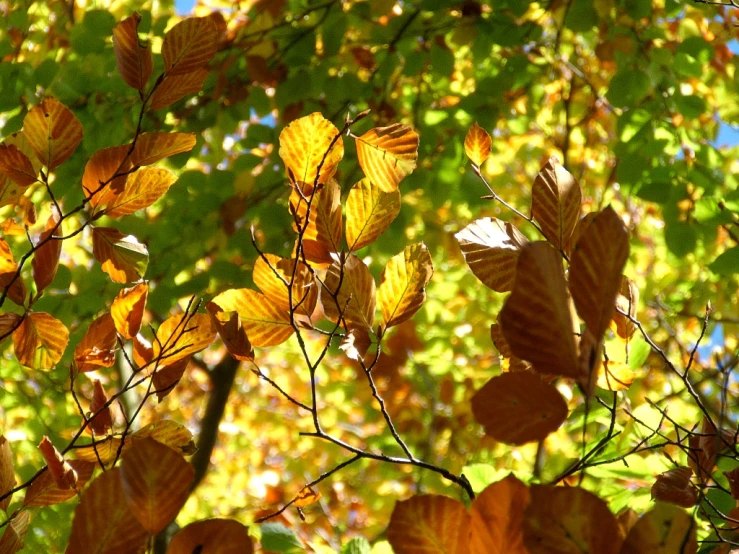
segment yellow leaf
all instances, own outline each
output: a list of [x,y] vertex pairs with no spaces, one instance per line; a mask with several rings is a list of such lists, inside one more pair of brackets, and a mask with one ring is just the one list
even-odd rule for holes
[[294,259],[287,259],[271,254],[266,254],[257,258],[253,271],[253,280],[256,286],[272,301],[279,307],[285,310],[290,310],[289,287],[285,284],[294,279],[292,290],[292,307],[302,314],[310,316],[315,308],[318,297],[318,288],[315,283],[313,273],[309,266]]
[[427,248],[422,242],[408,247],[401,253],[390,259],[382,272],[380,284],[378,290],[378,299],[383,317],[383,328],[387,329],[410,318],[420,309],[426,297],[425,288],[430,280],[433,273],[432,261]]
[[374,242],[381,234],[385,232],[400,211],[400,191],[385,192],[368,179],[363,179],[355,184],[350,191],[346,203],[346,238],[350,251],[356,251]]
[[557,249],[569,252],[571,245],[571,240],[575,227],[578,222],[581,206],[581,193],[579,185],[572,175],[562,166],[556,158],[552,156],[541,170],[535,179],[532,192],[532,215],[539,223],[544,235]]
[[238,360],[243,361],[254,361],[254,351],[244,329],[240,318],[237,312],[224,312],[216,303],[210,302],[205,306],[211,317],[218,334],[231,355]]
[[605,390],[616,391],[627,390],[636,377],[635,371],[626,364],[607,360],[603,365],[603,371],[598,375],[597,386]]
[[491,152],[492,140],[489,134],[475,122],[468,132],[465,138],[464,145],[466,154],[471,161],[479,168],[489,156]]
[[110,311],[112,317],[117,331],[124,339],[130,339],[137,335],[140,329],[141,325],[149,289],[147,283],[141,283],[132,287],[121,290],[112,303]]
[[400,181],[415,170],[419,140],[418,134],[406,125],[398,123],[386,127],[374,128],[360,137],[355,137],[358,161],[366,177],[375,184],[383,191],[390,192],[397,190]]
[[290,323],[289,313],[284,309],[277,306],[264,295],[256,291],[248,289],[230,289],[215,297],[212,302],[226,312],[236,311],[241,319],[243,327],[252,345],[256,347],[273,346],[283,343],[293,334],[293,328]]
[[127,215],[148,207],[165,194],[172,184],[177,180],[176,176],[166,169],[152,168],[145,168],[132,175],[128,180],[120,193],[108,200],[108,204],[105,210],[105,215],[112,217]]
[[454,499],[438,495],[417,495],[405,501],[398,502],[393,510],[387,531],[388,539],[395,554],[472,554],[469,549],[470,517],[462,503]]
[[158,359],[158,368],[171,365],[201,351],[211,344],[215,338],[215,329],[209,316],[205,314],[191,314],[187,313],[170,317],[159,326],[156,333],[156,339],[153,344],[153,353],[154,359]]
[[630,530],[619,554],[670,554],[678,552],[686,554],[695,554],[699,548],[696,539],[696,524],[690,514],[671,504],[657,503],[654,508],[642,516]]
[[101,265],[103,271],[108,274],[113,281],[119,283],[126,283],[140,280],[145,273],[148,265],[148,251],[145,245],[140,243],[133,235],[125,235],[119,230],[114,228],[94,227],[92,235],[93,243],[93,256]]
[[29,313],[13,334],[14,347],[16,356],[21,364],[36,369],[52,369],[61,358],[66,348],[69,336],[69,332],[62,322],[54,318],[47,313]]
[[196,143],[196,138],[194,133],[184,133],[174,132],[170,133],[162,132],[156,132],[152,133],[144,133],[139,136],[132,154],[131,155],[131,163],[135,166],[144,166],[149,165],[167,157],[192,150]]
[[293,121],[282,130],[279,137],[279,155],[283,161],[291,181],[298,184],[305,184],[310,185],[327,183],[334,174],[344,154],[343,140],[339,135],[338,129],[317,111],[309,115]]
[[53,98],[47,98],[31,109],[24,119],[23,133],[28,142],[35,152],[39,160],[50,169],[54,169],[69,158],[82,140],[83,134],[82,125],[70,110]]
[[339,321],[340,310],[349,329],[373,330],[376,300],[375,295],[376,285],[368,267],[356,256],[351,254],[346,257],[343,267],[339,261],[334,261],[328,269],[324,281],[325,287],[321,294],[321,302],[326,316],[333,321]]
[[305,507],[319,501],[322,497],[321,492],[316,492],[310,487],[304,487],[297,496],[295,501],[293,505],[299,508]]
[[163,108],[179,100],[189,94],[195,94],[201,91],[204,82],[210,73],[207,69],[197,69],[189,73],[173,75],[174,74],[168,74],[153,94],[150,108],[155,110]]
[[138,26],[142,17],[135,11],[130,17],[124,19],[113,28],[113,37],[114,51],[118,72],[127,84],[137,90],[143,91],[153,69],[153,61],[150,45],[142,44],[138,36]]
[[7,297],[20,306],[24,304],[26,293],[26,289],[21,276],[17,274],[18,266],[15,261],[13,254],[9,246],[5,240],[0,238],[0,294],[7,290]]
[[162,54],[164,62],[165,71],[167,75],[183,75],[203,68],[216,53],[218,37],[217,29],[212,19],[207,17],[201,18],[194,17],[184,19],[171,28],[165,35],[162,47]]

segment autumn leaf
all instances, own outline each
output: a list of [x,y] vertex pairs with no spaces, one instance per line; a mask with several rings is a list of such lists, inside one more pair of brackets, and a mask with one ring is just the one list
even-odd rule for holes
[[117,336],[114,322],[112,317],[109,313],[105,313],[94,320],[75,349],[74,356],[75,363],[78,371],[83,372],[93,371],[103,367],[111,367],[115,362],[115,352],[117,344]]
[[289,313],[285,310],[277,306],[264,295],[256,291],[248,289],[232,289],[222,292],[211,301],[226,312],[234,311],[238,313],[247,336],[252,345],[256,347],[273,346],[281,344],[293,334]]
[[110,217],[118,217],[134,213],[139,210],[147,208],[164,195],[170,187],[177,180],[176,176],[167,170],[155,168],[145,168],[137,172],[129,178],[121,192],[109,200],[104,214]]
[[13,338],[15,354],[21,364],[36,369],[51,369],[59,362],[68,344],[69,332],[63,323],[46,312],[28,313],[23,321],[13,334]]
[[0,540],[0,554],[14,554],[22,550],[24,546],[24,540],[30,520],[30,513],[27,511],[22,511],[11,519],[6,527]]
[[597,380],[597,386],[605,390],[616,391],[627,390],[636,377],[636,373],[628,364],[616,362],[608,360],[603,363],[603,371],[599,373]]
[[56,275],[62,248],[62,240],[58,240],[49,237],[59,238],[63,236],[62,225],[58,223],[60,219],[56,216],[50,216],[47,222],[45,231],[41,233],[33,259],[32,263],[33,271],[33,277],[37,288],[37,292],[36,296],[39,297],[45,288],[51,285]]
[[297,496],[293,504],[295,507],[302,508],[310,505],[314,503],[319,501],[322,497],[321,493],[314,491],[310,486],[306,486],[308,487],[303,488]]
[[174,132],[170,133],[162,132],[155,132],[151,133],[144,133],[139,136],[131,156],[131,163],[135,166],[145,166],[150,165],[160,160],[174,155],[192,150],[196,143],[196,138],[194,133],[184,133]]
[[405,501],[398,502],[393,510],[387,532],[388,540],[396,554],[469,554],[470,517],[462,503],[454,499],[436,495],[417,495]]
[[538,221],[545,236],[557,249],[569,252],[571,245],[570,241],[579,218],[581,206],[581,193],[579,185],[574,178],[559,162],[556,157],[552,157],[541,170],[535,179],[532,192],[532,217]]
[[422,242],[408,247],[401,253],[395,256],[388,261],[382,273],[377,295],[383,317],[383,326],[385,330],[410,318],[419,310],[426,298],[425,288],[430,280],[433,273],[433,268],[431,258],[427,248]]
[[254,361],[254,351],[241,322],[240,317],[236,311],[227,312],[223,311],[218,305],[213,302],[206,303],[206,308],[210,315],[219,336],[230,354],[239,361]]
[[[14,464],[12,452],[9,441],[2,435],[0,435],[0,496],[3,496],[14,488],[16,484],[14,473]],[[0,510],[6,511],[12,499],[11,495],[0,501]]]
[[146,272],[149,258],[148,251],[145,245],[140,243],[133,235],[126,235],[116,228],[94,227],[92,232],[93,246],[93,256],[101,265],[103,271],[108,274],[113,281],[119,283],[126,283],[140,280]]
[[470,509],[471,521],[470,552],[492,554],[529,554],[523,543],[523,518],[524,510],[528,504],[530,495],[527,487],[512,474],[505,478],[488,486],[473,502]]
[[172,392],[183,376],[187,369],[192,356],[188,356],[162,367],[158,367],[152,377],[153,388],[156,393],[159,403]]
[[363,358],[371,345],[372,341],[368,330],[356,327],[349,330],[349,332],[345,334],[339,347],[346,355],[350,359],[357,361]]
[[387,230],[400,211],[400,191],[385,192],[368,179],[362,179],[353,186],[349,193],[346,203],[346,239],[350,251],[356,251],[372,243]]
[[95,462],[82,460],[70,460],[65,462],[74,472],[77,478],[76,484],[72,487],[60,488],[55,481],[51,471],[47,471],[41,474],[27,489],[23,503],[23,507],[40,507],[54,505],[75,497],[78,493],[92,477],[96,464]]
[[23,194],[23,191],[19,185],[4,175],[0,173],[0,207],[17,204]]
[[542,440],[561,426],[567,416],[567,402],[552,384],[546,383],[535,373],[527,371],[505,373],[492,378],[472,397],[472,408],[475,419],[485,427],[485,432],[497,440],[509,444],[518,445]]
[[27,155],[20,150],[14,145],[5,143],[0,145],[0,172],[12,180],[18,185],[22,187],[26,187],[34,183],[38,180],[36,171]]
[[93,380],[93,396],[90,405],[90,411],[92,415],[89,421],[89,426],[95,435],[102,435],[112,428],[113,423],[111,415],[110,406],[106,405],[108,398],[99,379]]
[[695,554],[699,548],[696,539],[696,524],[692,517],[683,510],[671,504],[657,503],[654,508],[642,516],[630,530],[621,549],[619,554],[670,554],[674,553]]
[[492,140],[489,134],[475,122],[469,130],[465,138],[464,143],[465,152],[469,159],[479,168],[489,156],[491,152]]
[[283,160],[290,179],[300,185],[304,183],[310,185],[327,183],[334,174],[344,154],[343,140],[339,134],[338,129],[317,111],[307,116],[297,119],[286,126],[281,132],[279,138],[279,156]]
[[628,317],[614,310],[613,319],[618,336],[624,339],[630,339],[636,331],[637,327],[631,320],[637,318],[637,309],[639,298],[639,291],[635,283],[630,279],[622,275],[621,283],[616,301],[616,307],[622,312],[629,315]]
[[132,165],[129,153],[131,149],[129,145],[122,145],[99,150],[92,155],[86,164],[82,179],[83,191],[91,206],[95,207],[103,205],[117,196],[124,190]]
[[651,496],[653,500],[672,503],[685,508],[691,508],[697,504],[698,500],[698,492],[691,482],[691,478],[693,474],[693,470],[688,467],[680,466],[664,473],[658,476],[651,489]]
[[289,287],[285,285],[294,279],[292,290],[292,307],[302,314],[310,316],[315,308],[318,297],[318,288],[314,280],[313,272],[309,266],[295,259],[287,259],[271,254],[259,255],[254,265],[253,274],[254,284],[273,302],[281,309],[289,310],[291,302],[289,295]]
[[190,488],[194,478],[194,469],[179,453],[169,447],[149,438],[136,441],[122,456],[121,481],[126,503],[141,524],[148,532],[155,534],[162,530],[179,512],[190,494]]
[[156,331],[156,339],[153,344],[153,357],[158,360],[158,367],[168,366],[201,351],[211,344],[215,338],[216,331],[208,314],[185,314],[172,316],[163,322]]
[[[297,198],[297,208],[294,212],[297,216],[297,223],[299,227],[296,231],[302,230],[303,234],[302,245],[303,251],[307,260],[321,264],[327,264],[332,262],[334,253],[341,251],[342,225],[342,216],[340,196],[341,192],[339,185],[335,180],[331,180],[315,193],[311,206],[310,212],[307,211],[307,202],[301,198]],[[295,190],[291,196],[291,201],[295,200],[296,193]],[[306,226],[306,217],[309,218]]]
[[39,160],[51,170],[58,166],[69,158],[82,140],[83,134],[83,128],[79,121],[68,108],[53,98],[46,98],[39,104],[33,107],[24,118],[23,132],[26,139],[37,155]]
[[193,545],[198,545],[201,549],[202,554],[252,554],[253,550],[252,542],[248,532],[248,528],[237,521],[224,519],[210,519],[192,523],[180,530],[172,539],[165,554],[193,554]]
[[212,19],[205,17],[193,17],[184,19],[171,28],[165,35],[162,47],[162,53],[166,75],[182,75],[201,69],[209,62],[216,52],[218,37],[217,30]]
[[530,242],[513,224],[494,218],[486,217],[473,222],[455,235],[467,263],[474,275],[490,288],[498,292],[505,292],[513,289],[516,273],[516,265],[521,248]]
[[340,314],[346,322],[348,329],[357,329],[368,331],[373,330],[376,301],[375,293],[376,287],[374,279],[366,265],[356,255],[350,254],[344,260],[343,264],[339,261],[334,261],[327,271],[324,280],[325,287],[322,291],[321,298],[323,309],[327,317],[333,321],[338,321]]
[[115,330],[125,339],[129,339],[135,337],[140,330],[149,290],[148,283],[139,283],[133,287],[122,289],[116,297],[111,305],[110,314],[114,322]]
[[418,152],[419,139],[418,134],[406,125],[396,123],[390,126],[374,128],[359,137],[355,137],[358,162],[366,177],[375,184],[383,191],[392,192],[398,189],[399,183],[415,169]]
[[0,238],[0,293],[7,291],[7,297],[17,304],[24,305],[26,294],[26,289],[21,276],[17,274],[18,266],[9,245],[4,239]]
[[47,470],[50,474],[55,484],[61,490],[76,489],[78,478],[77,474],[73,468],[61,455],[51,442],[47,436],[44,436],[38,447],[46,462]]
[[126,83],[136,90],[143,91],[153,69],[153,60],[150,45],[140,41],[138,34],[138,27],[142,17],[135,11],[130,17],[124,19],[113,28],[113,39],[114,51],[118,72]]
[[151,102],[151,109],[157,110],[170,105],[189,94],[195,94],[201,91],[204,82],[210,73],[207,69],[198,69],[184,74],[167,74],[162,82],[153,94]]

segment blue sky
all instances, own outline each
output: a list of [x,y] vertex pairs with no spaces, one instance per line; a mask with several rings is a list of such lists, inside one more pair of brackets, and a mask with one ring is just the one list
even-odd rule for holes
[[175,7],[178,14],[185,15],[191,13],[196,0],[175,0]]

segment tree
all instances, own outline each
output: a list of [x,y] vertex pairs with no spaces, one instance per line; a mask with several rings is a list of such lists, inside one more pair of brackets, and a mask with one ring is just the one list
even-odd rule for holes
[[728,552],[736,541],[736,420],[731,405],[736,352],[739,197],[732,170],[735,148],[716,145],[734,120],[734,7],[676,0],[600,2],[358,2],[255,1],[236,10],[201,0],[192,18],[175,17],[172,5],[120,2],[109,11],[59,3],[6,6],[2,19],[0,105],[3,143],[0,147],[0,337],[3,341],[0,450],[1,551],[127,552],[249,551],[255,545],[266,551],[416,552],[429,542],[450,552],[545,552],[577,546],[591,552]]

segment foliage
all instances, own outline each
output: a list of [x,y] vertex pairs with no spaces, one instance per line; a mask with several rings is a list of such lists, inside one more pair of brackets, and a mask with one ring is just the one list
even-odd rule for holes
[[719,147],[717,140],[737,119],[733,31],[739,11],[730,6],[672,0],[514,2],[291,0],[232,3],[199,0],[192,18],[177,17],[171,3],[121,0],[99,8],[77,2],[0,4],[0,341],[0,552],[139,552],[302,552],[649,552],[728,552],[737,542],[738,457],[733,405],[739,313],[739,196],[732,147]]

